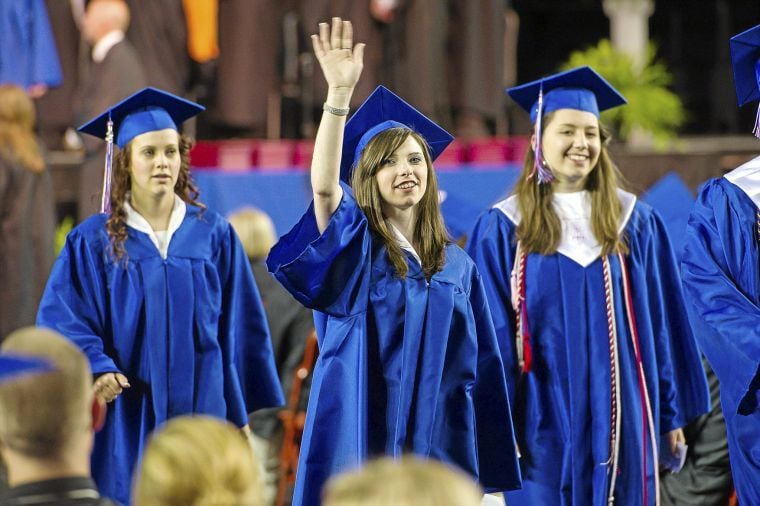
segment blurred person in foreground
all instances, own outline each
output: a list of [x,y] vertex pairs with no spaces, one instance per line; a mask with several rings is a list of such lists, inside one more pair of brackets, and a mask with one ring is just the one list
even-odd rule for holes
[[133,496],[135,506],[264,506],[257,463],[245,436],[234,426],[220,419],[206,416],[183,416],[171,420],[156,430],[149,440],[138,470],[135,475]]
[[412,456],[407,456],[397,460],[386,457],[369,462],[359,470],[346,472],[336,476],[327,483],[323,495],[323,506],[480,506],[483,492],[473,480],[459,470],[434,460],[427,460]]
[[51,175],[47,169],[43,151],[35,133],[35,107],[23,89],[14,85],[0,85],[0,339],[15,329],[34,323],[36,312],[54,257],[55,210]]
[[8,466],[8,480],[11,488],[0,495],[0,504],[7,506],[35,505],[39,506],[112,505],[111,501],[101,497],[90,475],[90,457],[95,432],[102,426],[106,413],[105,404],[93,392],[91,371],[85,356],[78,348],[62,336],[50,330],[33,327],[26,327],[9,335],[4,341],[0,355],[0,368],[4,357],[13,356],[45,359],[51,368],[43,373],[21,377],[9,383],[0,384],[0,451]]

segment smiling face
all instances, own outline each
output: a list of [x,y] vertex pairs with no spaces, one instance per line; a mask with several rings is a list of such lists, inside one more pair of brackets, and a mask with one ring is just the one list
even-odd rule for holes
[[553,189],[557,192],[571,192],[584,190],[589,175],[596,166],[599,159],[601,148],[601,141],[599,120],[593,113],[572,109],[560,109],[553,112],[542,133],[542,146],[544,158],[554,176]]
[[172,194],[180,172],[181,160],[179,148],[179,133],[173,129],[165,129],[145,133],[137,136],[130,141],[131,157],[130,173],[132,198],[139,200],[144,200],[149,198],[160,199]]
[[399,147],[383,161],[375,176],[383,206],[384,214],[389,215],[386,211],[410,209],[418,204],[426,192],[428,168],[422,147],[416,139],[409,135]]

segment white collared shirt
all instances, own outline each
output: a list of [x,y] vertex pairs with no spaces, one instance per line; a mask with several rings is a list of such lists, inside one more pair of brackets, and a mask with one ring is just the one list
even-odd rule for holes
[[738,187],[751,199],[758,209],[760,209],[760,157],[756,157],[723,176],[729,181]]
[[100,40],[96,42],[92,49],[92,60],[96,63],[101,63],[106,57],[111,48],[120,42],[125,38],[124,32],[120,30],[114,30],[103,36]]
[[392,222],[388,221],[387,222],[400,246],[402,249],[408,252],[416,259],[420,266],[422,266],[421,258],[420,257],[412,245],[395,225]]
[[173,235],[183,222],[186,212],[186,203],[174,193],[174,202],[167,230],[163,231],[154,231],[146,219],[130,206],[128,196],[124,204],[127,215],[126,224],[135,229],[148,235],[151,240],[158,250],[163,259],[167,258],[169,244]]
[[[557,249],[559,253],[571,259],[583,267],[590,265],[601,253],[601,247],[593,233],[591,226],[591,200],[589,192],[585,190],[579,192],[565,193],[553,192],[553,206],[561,222],[562,232],[560,243]],[[636,196],[618,188],[617,193],[623,209],[617,232],[621,234],[632,214],[636,201]],[[501,211],[515,224],[519,224],[521,218],[518,206],[517,196],[513,195],[493,206]]]

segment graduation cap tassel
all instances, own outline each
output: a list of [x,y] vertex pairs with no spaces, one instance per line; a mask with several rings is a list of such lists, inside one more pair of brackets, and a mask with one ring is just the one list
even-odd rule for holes
[[535,125],[535,132],[534,165],[530,177],[536,176],[539,184],[550,183],[553,179],[553,175],[547,166],[542,154],[542,143],[541,139],[542,131],[543,99],[543,83],[541,83],[538,98],[538,107]]
[[754,126],[753,133],[755,137],[760,139],[760,107],[759,105],[758,110],[756,116],[755,124]]
[[112,170],[113,146],[114,137],[113,134],[113,122],[109,114],[109,118],[107,122],[106,141],[107,144],[104,171],[101,204],[101,213],[110,213],[110,194]]

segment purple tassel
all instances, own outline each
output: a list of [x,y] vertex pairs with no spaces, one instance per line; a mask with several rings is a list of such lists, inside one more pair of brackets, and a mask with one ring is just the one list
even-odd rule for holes
[[760,107],[759,105],[758,110],[756,116],[755,124],[754,126],[753,133],[755,137],[760,139]]
[[111,209],[110,195],[112,170],[113,144],[113,122],[109,116],[107,127],[106,137],[107,147],[105,161],[101,202],[101,213],[110,213]]
[[531,178],[535,175],[539,184],[550,183],[554,178],[545,161],[543,156],[541,135],[542,129],[543,99],[543,87],[541,82],[539,91],[537,115],[535,125],[535,134],[534,165],[529,178]]

